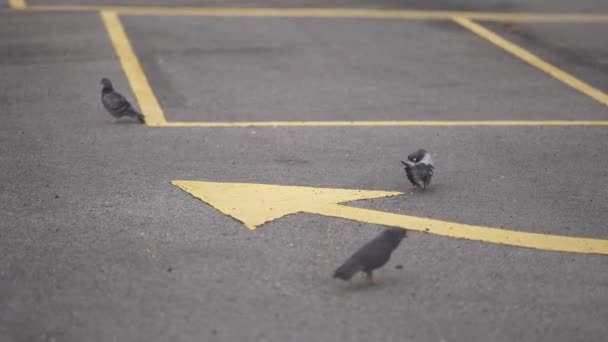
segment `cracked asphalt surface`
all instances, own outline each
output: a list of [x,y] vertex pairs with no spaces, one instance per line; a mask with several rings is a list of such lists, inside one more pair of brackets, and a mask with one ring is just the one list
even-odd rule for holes
[[[552,341],[600,341],[608,334],[608,267],[606,256],[549,252],[459,240],[412,232],[377,276],[384,284],[369,289],[360,278],[348,284],[329,279],[336,265],[383,227],[309,214],[289,215],[252,231],[170,184],[171,180],[182,179],[400,191],[408,185],[399,161],[420,145],[435,153],[436,171],[430,192],[357,202],[353,206],[464,223],[552,234],[608,239],[608,127],[392,127],[152,128],[113,119],[101,108],[99,80],[106,75],[130,100],[134,98],[97,12],[17,12],[3,9],[0,14],[0,341]],[[168,120],[201,121],[327,120],[607,120],[608,108],[524,63],[451,22],[408,20],[150,17],[122,17],[124,25]],[[514,31],[483,23],[491,29],[599,89],[608,92],[608,48],[605,43],[608,24],[516,24]],[[224,6],[367,7],[520,12],[524,11],[608,13],[608,6],[602,1],[410,1],[233,1],[227,2],[183,0],[170,5]],[[106,1],[64,0],[60,4],[111,4]],[[120,4],[167,5],[162,0],[120,2]],[[27,3],[50,5],[60,2],[33,0]]]

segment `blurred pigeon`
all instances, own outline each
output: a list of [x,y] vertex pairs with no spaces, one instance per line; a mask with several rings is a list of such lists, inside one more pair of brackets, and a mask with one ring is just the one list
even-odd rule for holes
[[372,272],[376,269],[381,267],[388,262],[392,253],[399,245],[401,241],[407,235],[406,230],[398,228],[388,228],[381,232],[379,236],[368,242],[357,251],[342,265],[335,271],[333,277],[348,281],[359,271],[366,273],[368,281],[370,285],[376,285],[377,283],[373,278]]
[[102,78],[101,83],[103,86],[101,94],[102,103],[105,108],[112,116],[116,118],[120,118],[126,116],[132,117],[136,119],[141,123],[145,123],[144,116],[136,110],[133,107],[126,99],[123,95],[115,91],[112,84],[110,80],[106,78]]
[[412,184],[412,189],[419,188],[425,189],[430,183],[434,170],[432,158],[430,153],[423,149],[420,149],[415,152],[408,155],[406,162],[402,161],[401,162],[405,167],[406,176]]

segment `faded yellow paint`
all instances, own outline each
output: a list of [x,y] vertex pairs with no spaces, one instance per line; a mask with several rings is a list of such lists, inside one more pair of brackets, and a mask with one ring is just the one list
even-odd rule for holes
[[348,8],[241,8],[219,7],[169,7],[147,6],[114,6],[60,5],[39,5],[28,7],[28,10],[37,11],[110,11],[128,15],[161,16],[206,16],[229,17],[289,17],[312,18],[354,18],[387,19],[441,20],[450,20],[454,17],[462,17],[484,21],[515,22],[589,23],[594,22],[608,22],[608,14],[582,13],[511,13],[489,12],[413,10]]
[[10,8],[15,9],[26,9],[27,7],[27,5],[26,0],[8,0]]
[[551,76],[578,91],[596,100],[604,105],[608,105],[608,95],[600,90],[589,85],[557,67],[545,61],[523,48],[501,37],[489,30],[465,17],[455,17],[454,21],[492,43]]
[[328,204],[399,195],[404,193],[398,192],[354,190],[319,188],[296,186],[287,186],[244,183],[225,183],[194,181],[176,180],[171,183],[198,198],[211,205],[218,210],[242,222],[247,227],[252,230],[265,223],[287,215],[302,212],[312,212],[317,208]]
[[500,127],[521,126],[608,126],[608,121],[596,120],[508,120],[481,120],[473,121],[469,120],[431,121],[421,121],[411,120],[402,121],[396,120],[392,121],[389,120],[385,121],[286,121],[232,122],[166,122],[161,127],[193,127],[216,128],[261,127],[410,127],[408,126],[416,127],[437,126],[441,127],[480,126]]
[[608,254],[608,240],[533,233],[464,224],[352,207],[338,204],[350,201],[400,195],[399,192],[338,189],[243,183],[223,183],[181,180],[171,182],[175,185],[212,206],[223,213],[243,222],[245,226],[252,230],[263,224],[290,214],[304,212],[374,224],[403,228],[448,237],[551,251],[596,254]]
[[132,90],[139,104],[141,111],[145,116],[147,125],[152,126],[161,126],[166,124],[164,113],[153,91],[134,51],[117,13],[104,11],[100,14],[116,53],[129,82]]

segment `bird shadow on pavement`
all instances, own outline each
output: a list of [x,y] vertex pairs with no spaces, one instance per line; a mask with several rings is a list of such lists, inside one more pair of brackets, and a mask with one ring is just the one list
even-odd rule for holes
[[418,189],[416,190],[408,190],[410,191],[406,192],[406,195],[415,196],[429,196],[434,194],[435,190],[436,187],[434,185],[423,190]]
[[407,281],[402,277],[396,275],[394,276],[390,276],[384,277],[379,280],[379,284],[373,285],[368,284],[366,280],[361,278],[354,279],[344,284],[336,284],[334,281],[332,288],[332,293],[339,296],[343,295],[347,295],[351,293],[363,292],[364,291],[370,292],[381,291],[385,291],[397,287],[401,287],[406,285]]
[[138,125],[142,125],[142,124],[136,121],[131,119],[126,118],[124,119],[119,119],[112,121],[107,121],[107,124],[110,125],[132,125],[130,124]]

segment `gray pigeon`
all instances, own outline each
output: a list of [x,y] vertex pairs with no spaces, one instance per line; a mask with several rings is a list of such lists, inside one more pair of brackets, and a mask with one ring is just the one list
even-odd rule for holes
[[412,185],[412,189],[419,188],[425,189],[430,183],[434,170],[432,158],[430,153],[423,149],[420,149],[415,152],[408,155],[406,162],[402,161],[401,162],[405,167],[406,175]]
[[359,271],[366,273],[368,281],[370,285],[376,285],[377,283],[373,278],[372,274],[374,270],[383,266],[388,262],[392,253],[399,245],[402,239],[407,236],[406,230],[398,228],[389,228],[382,231],[379,236],[368,242],[357,251],[342,265],[335,271],[333,277],[348,281]]
[[106,78],[102,78],[101,83],[103,86],[101,94],[102,103],[105,108],[113,117],[118,118],[126,116],[132,117],[136,119],[141,123],[145,123],[144,115],[133,108],[133,107],[126,99],[123,95],[115,91],[110,80]]

